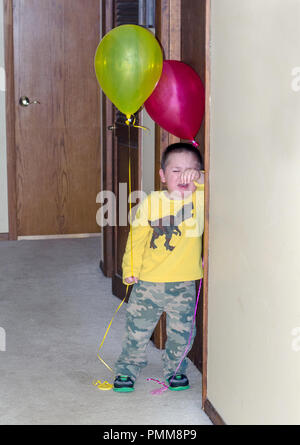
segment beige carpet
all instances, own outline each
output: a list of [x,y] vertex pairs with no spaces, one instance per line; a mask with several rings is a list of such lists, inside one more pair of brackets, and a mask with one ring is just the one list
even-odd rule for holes
[[[110,391],[101,391],[91,384],[94,379],[113,381],[113,376],[97,358],[98,347],[113,313],[120,301],[111,294],[111,280],[104,277],[98,267],[100,251],[99,238],[82,239],[71,239],[0,242],[0,326],[6,331],[6,350],[0,353],[0,424],[5,425],[13,424],[38,425],[92,425],[211,425],[211,421],[201,409],[201,374],[191,362],[188,373],[192,389],[182,392],[166,392],[155,396],[150,393],[159,386],[146,381],[148,377],[162,379],[161,352],[150,343],[148,349],[149,364],[137,381],[135,393],[121,394]],[[125,306],[116,316],[102,350],[102,357],[112,366],[121,349],[121,338],[125,322]]]

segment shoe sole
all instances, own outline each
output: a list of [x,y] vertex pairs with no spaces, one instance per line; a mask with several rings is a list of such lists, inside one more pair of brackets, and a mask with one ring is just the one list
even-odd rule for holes
[[180,391],[189,389],[191,387],[188,385],[186,386],[171,387],[169,386],[168,388],[169,390],[174,391]]
[[113,388],[113,391],[116,392],[133,392],[134,390],[134,388]]

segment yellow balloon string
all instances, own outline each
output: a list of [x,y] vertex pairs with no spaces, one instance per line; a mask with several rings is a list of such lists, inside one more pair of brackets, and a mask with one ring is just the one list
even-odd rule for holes
[[105,333],[101,343],[98,350],[97,356],[102,363],[112,372],[113,372],[112,368],[103,360],[99,354],[99,352],[101,349],[103,345],[107,335],[115,316],[122,306],[127,296],[128,286],[129,288],[128,284],[126,290],[126,295],[117,308],[111,320]]
[[[129,204],[130,222],[129,227],[130,225],[130,232],[131,254],[131,276],[133,276],[133,252],[132,245],[133,247],[132,230],[131,222],[132,220],[132,213],[131,190],[131,147],[130,126],[128,122],[128,125],[129,153],[128,178],[129,176]],[[126,298],[128,293],[129,285],[127,284],[125,297],[121,302],[117,308],[107,328],[100,345],[98,350],[97,357],[104,365],[109,371],[113,372],[113,370],[102,358],[99,353],[103,345],[110,328],[115,317],[115,316],[122,306]],[[101,390],[109,390],[113,388],[113,385],[106,381],[102,382],[101,380],[94,380],[92,384]]]
[[131,275],[133,278],[133,245],[132,228],[131,223],[132,225],[132,214],[131,191],[132,187],[131,182],[131,143],[130,126],[128,126],[128,130],[129,150],[129,162],[128,167],[129,187],[129,205],[130,221],[129,225],[130,227],[130,236],[131,250],[130,248],[131,254]]

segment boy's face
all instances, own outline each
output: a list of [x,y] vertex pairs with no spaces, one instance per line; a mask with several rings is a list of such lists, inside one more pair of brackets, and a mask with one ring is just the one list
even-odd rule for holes
[[193,181],[187,184],[181,184],[181,174],[187,169],[194,169],[199,170],[199,164],[196,156],[191,153],[187,152],[182,152],[180,153],[174,153],[170,154],[167,160],[167,164],[164,172],[161,168],[159,172],[161,179],[161,181],[166,184],[169,194],[175,197],[185,197],[196,190],[196,186],[194,185]]

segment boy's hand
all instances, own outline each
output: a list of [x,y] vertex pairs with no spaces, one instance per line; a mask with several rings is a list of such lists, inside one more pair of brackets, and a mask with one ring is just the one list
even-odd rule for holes
[[197,181],[200,177],[201,175],[199,170],[189,168],[191,169],[187,169],[181,174],[180,179],[181,183],[184,184],[188,184],[193,181]]
[[126,279],[124,280],[127,284],[138,283],[138,278],[136,277],[131,276],[131,277],[124,278]]

